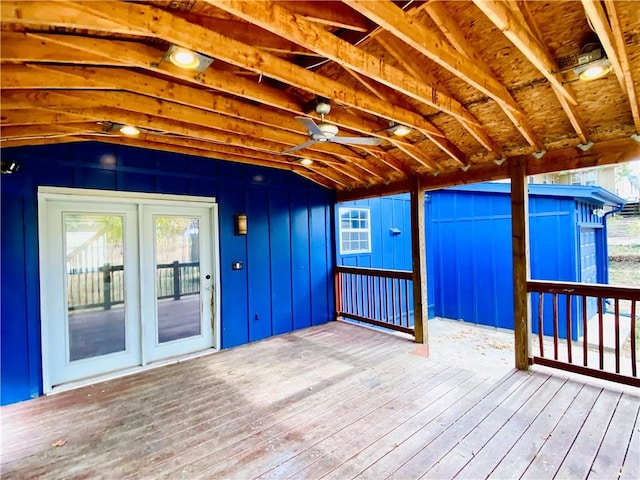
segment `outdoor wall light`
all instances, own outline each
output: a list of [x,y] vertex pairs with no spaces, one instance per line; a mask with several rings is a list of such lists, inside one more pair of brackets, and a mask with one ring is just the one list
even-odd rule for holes
[[0,173],[5,174],[11,174],[15,172],[19,169],[19,163],[11,160],[12,161],[1,161],[0,169]]
[[235,222],[235,234],[238,235],[247,235],[247,215],[243,213],[241,214],[237,214],[234,216]]

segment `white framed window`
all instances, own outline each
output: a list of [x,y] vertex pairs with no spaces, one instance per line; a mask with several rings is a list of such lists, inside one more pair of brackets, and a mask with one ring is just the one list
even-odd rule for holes
[[368,253],[371,252],[370,210],[366,208],[355,208],[341,207],[339,210],[339,216],[340,220],[339,225],[340,249],[340,254]]

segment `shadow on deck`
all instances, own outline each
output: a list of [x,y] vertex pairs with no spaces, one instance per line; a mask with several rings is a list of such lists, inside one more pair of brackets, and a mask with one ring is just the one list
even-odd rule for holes
[[[2,408],[2,478],[274,478],[473,478],[587,478],[636,478],[640,477],[639,397],[636,390],[541,368],[526,373],[504,368],[503,375],[455,366],[451,351],[439,362],[434,349],[431,360],[409,353],[416,345],[404,338],[341,322],[331,323],[135,375]],[[460,352],[471,348],[458,338]]]

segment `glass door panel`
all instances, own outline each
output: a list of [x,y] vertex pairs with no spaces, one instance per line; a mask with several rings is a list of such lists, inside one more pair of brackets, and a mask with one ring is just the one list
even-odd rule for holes
[[65,201],[48,201],[45,239],[46,263],[41,272],[43,300],[42,319],[45,329],[42,342],[47,344],[43,357],[47,363],[45,388],[135,366],[141,364],[139,300],[138,291],[139,280],[137,227],[138,223],[137,210],[134,206]]
[[155,216],[154,221],[157,289],[157,342],[164,343],[201,334],[200,290],[199,217]]
[[146,332],[154,332],[145,337],[145,359],[151,362],[169,357],[197,351],[213,346],[212,317],[212,269],[211,209],[199,207],[167,207],[143,206],[143,245],[150,247],[143,247],[142,266],[142,316]]
[[126,350],[126,328],[124,281],[125,270],[123,250],[123,215],[64,213],[64,222],[68,332],[69,343],[68,350],[70,362]]

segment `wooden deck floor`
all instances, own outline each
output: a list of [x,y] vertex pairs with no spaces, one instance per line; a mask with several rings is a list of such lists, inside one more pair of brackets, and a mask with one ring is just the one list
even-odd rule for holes
[[2,408],[2,479],[26,479],[221,478],[332,478],[405,479],[428,478],[640,478],[640,441],[638,419],[640,400],[637,392],[547,370],[527,372],[510,371],[501,379],[409,353],[415,346],[403,338],[334,321],[325,325],[131,376]]

